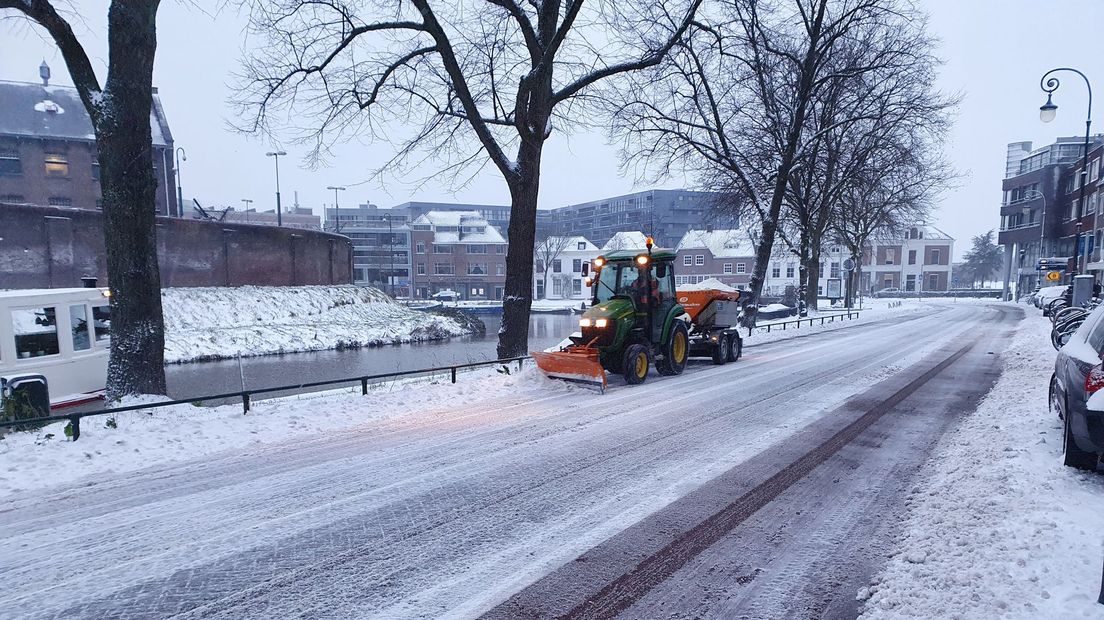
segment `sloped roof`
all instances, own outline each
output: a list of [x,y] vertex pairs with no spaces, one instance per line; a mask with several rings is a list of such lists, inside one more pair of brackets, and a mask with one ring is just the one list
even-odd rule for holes
[[[549,237],[548,240],[552,245],[551,247],[555,247],[561,240],[564,242],[564,251],[577,251],[598,252],[599,248],[584,236],[569,236],[567,237]],[[578,249],[579,242],[585,244],[585,247],[581,250]]]
[[[5,81],[0,82],[0,135],[90,141],[95,139],[93,126],[76,89],[72,87]],[[166,146],[172,138],[165,121],[158,95],[154,93],[154,100],[150,115],[153,145]]]
[[646,235],[639,231],[623,231],[615,234],[600,248],[604,251],[623,250],[637,250],[646,248]]
[[[430,211],[418,217],[412,222],[412,226],[431,224],[434,230],[434,243],[441,244],[474,243],[505,244],[506,240],[495,227],[491,225],[476,211]],[[483,232],[463,232],[463,227],[483,227]],[[440,231],[438,227],[456,227],[458,231]]]
[[745,231],[729,229],[708,231],[696,230],[690,230],[685,234],[676,247],[678,251],[685,250],[698,249],[709,250],[715,258],[730,258],[755,256],[756,251]]

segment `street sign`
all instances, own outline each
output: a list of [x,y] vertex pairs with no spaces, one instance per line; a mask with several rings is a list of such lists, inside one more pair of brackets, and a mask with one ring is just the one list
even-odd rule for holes
[[848,258],[843,261],[842,267],[846,271],[853,271],[855,268],[855,264],[854,259]]
[[1066,257],[1049,257],[1047,258],[1041,258],[1037,260],[1036,270],[1041,271],[1065,271],[1069,268],[1070,258]]
[[1046,279],[1053,282],[1060,281],[1062,277],[1061,272],[1057,271],[1051,271],[1046,274]]

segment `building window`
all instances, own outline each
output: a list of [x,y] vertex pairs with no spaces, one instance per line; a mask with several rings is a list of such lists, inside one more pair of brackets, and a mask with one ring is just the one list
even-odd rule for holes
[[98,159],[94,159],[92,162],[91,171],[92,179],[95,181],[100,181],[101,177],[101,168]]
[[545,269],[543,260],[536,260],[535,263],[535,272],[539,273],[543,273]]
[[912,265],[916,264],[916,254],[917,254],[916,250],[909,250],[908,259],[908,265]]
[[452,254],[452,246],[433,244],[433,254]]
[[1098,201],[1097,198],[1098,195],[1094,193],[1089,198],[1087,204],[1087,214],[1092,214],[1096,212],[1097,204]]
[[506,252],[506,246],[502,245],[498,245],[497,247],[496,245],[496,254],[505,254]]
[[496,275],[499,276],[504,276],[505,274],[504,264],[500,263],[496,264]]
[[453,264],[451,263],[434,263],[434,271],[435,275],[453,275],[454,271]]
[[746,272],[746,264],[744,263],[737,263],[736,266],[736,273],[739,274],[745,274]]
[[22,167],[18,152],[12,149],[0,149],[0,175],[22,175]]
[[695,255],[694,259],[695,263],[693,263],[697,266],[701,266],[704,265],[704,255]]
[[688,254],[683,256],[685,257],[684,258],[683,262],[684,266],[692,266],[693,264],[693,256]]
[[832,262],[830,265],[830,278],[840,278],[840,262]]
[[936,249],[932,249],[931,254],[931,263],[929,264],[937,265],[941,264],[940,260],[941,256],[940,255],[940,251],[937,247]]
[[916,281],[916,276],[911,274],[906,276],[906,291],[915,291]]
[[793,263],[789,263],[791,264],[787,264],[786,271],[786,278],[793,278],[795,274],[795,267]]
[[939,282],[937,274],[930,274],[928,281],[928,291],[935,290],[939,290]]
[[775,278],[779,278],[781,274],[781,269],[779,263],[773,263],[771,271],[771,277]]
[[893,265],[895,260],[895,250],[892,248],[887,248],[885,251],[885,260],[884,264],[889,265]]
[[563,293],[563,288],[562,281],[558,279],[554,279],[552,283],[553,283],[553,290],[552,294],[555,296],[562,297]]
[[484,244],[469,244],[467,247],[468,254],[487,254],[487,246]]
[[586,243],[584,242],[577,242],[577,250],[582,251],[586,250]]
[[426,268],[425,263],[418,263],[417,266],[417,275],[425,275],[426,273]]
[[572,264],[572,273],[582,273],[582,259],[573,259]]
[[468,268],[468,275],[487,275],[486,263],[469,263]]
[[733,273],[733,264],[731,263],[724,263],[723,266],[723,273],[727,275]]
[[582,294],[582,281],[575,279],[572,284],[572,291],[573,295],[578,296]]
[[67,197],[49,197],[48,202],[49,206],[66,207],[72,207],[72,200]]
[[7,194],[5,195],[0,195],[0,203],[8,203],[19,204],[25,202],[25,198],[23,195],[15,194]]
[[57,177],[67,177],[69,174],[69,163],[66,155],[58,153],[47,153],[45,157],[45,170],[46,176]]
[[420,241],[416,243],[416,253],[419,254],[425,254],[426,248],[425,243],[421,241]]
[[562,273],[562,263],[560,259],[554,259],[552,263],[552,269],[553,273]]

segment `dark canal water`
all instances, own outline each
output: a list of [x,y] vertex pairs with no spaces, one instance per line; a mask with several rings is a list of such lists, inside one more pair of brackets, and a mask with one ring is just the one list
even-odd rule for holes
[[[497,332],[500,326],[500,315],[480,315],[487,327],[486,335],[454,338],[449,340],[382,347],[337,351],[325,351],[242,358],[240,373],[237,360],[231,360],[167,365],[166,371],[170,398],[191,399],[208,395],[241,391],[243,379],[246,389],[257,389],[341,378],[420,369],[496,359]],[[557,343],[577,328],[578,315],[532,315],[530,323],[530,349],[542,349]]]

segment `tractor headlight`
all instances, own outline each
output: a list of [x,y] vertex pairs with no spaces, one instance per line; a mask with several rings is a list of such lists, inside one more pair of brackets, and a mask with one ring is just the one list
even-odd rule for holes
[[582,318],[579,322],[580,327],[585,328],[590,327],[592,323],[591,319],[587,318]]
[[608,320],[604,318],[594,320],[594,326],[597,328],[605,328],[608,324]]

